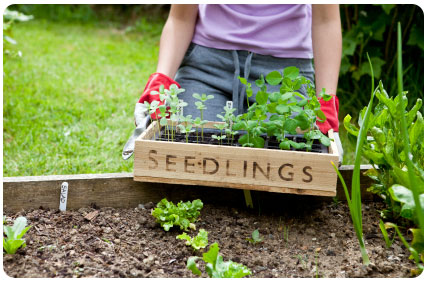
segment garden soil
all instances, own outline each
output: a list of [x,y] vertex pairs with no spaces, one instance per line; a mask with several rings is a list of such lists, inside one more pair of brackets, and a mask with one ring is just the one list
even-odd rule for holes
[[[410,277],[411,269],[416,268],[409,258],[409,253],[397,239],[390,248],[386,248],[379,228],[379,211],[384,206],[380,203],[367,203],[363,205],[364,217],[364,231],[367,249],[371,262],[369,266],[363,266],[357,240],[351,223],[349,211],[345,202],[298,202],[275,208],[236,208],[225,206],[206,204],[202,210],[200,219],[196,224],[198,229],[203,228],[209,231],[209,243],[218,242],[223,260],[231,260],[248,266],[252,271],[252,277]],[[20,250],[16,255],[3,255],[3,266],[6,274],[13,277],[195,277],[186,267],[186,261],[190,256],[203,254],[194,252],[182,241],[175,238],[182,232],[175,228],[166,233],[150,214],[154,203],[144,203],[132,209],[98,208],[94,206],[73,211],[60,212],[56,210],[42,208],[15,213],[5,212],[9,225],[17,216],[25,216],[32,227],[26,235],[27,247]],[[246,240],[256,228],[260,233],[264,241],[254,245]],[[204,273],[204,266],[201,262],[199,266]],[[197,233],[190,231],[191,236]]]

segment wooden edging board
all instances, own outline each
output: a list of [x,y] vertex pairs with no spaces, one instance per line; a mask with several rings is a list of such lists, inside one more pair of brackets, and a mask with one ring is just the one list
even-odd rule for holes
[[[336,144],[332,141],[328,153],[321,153],[275,150],[266,149],[189,143],[158,141],[153,140],[155,135],[159,130],[158,122],[154,121],[148,128],[135,142],[134,158],[134,180],[144,182],[210,186],[283,193],[324,196],[336,196],[336,190],[337,176],[330,162],[338,163],[339,158]],[[206,124],[204,128],[213,128],[212,124]],[[329,136],[333,139],[333,132],[329,131]]]
[[[174,201],[200,199],[207,203],[214,203],[232,206],[245,205],[243,191],[236,189],[225,189],[221,187],[199,187],[159,183],[135,182],[132,173],[113,173],[111,174],[91,174],[69,175],[3,177],[3,206],[5,210],[15,211],[33,209],[40,207],[58,209],[62,182],[68,182],[68,192],[67,209],[77,209],[94,205],[99,207],[132,208],[137,207],[139,203],[157,202],[164,198]],[[270,201],[281,201],[288,199],[304,204],[306,199],[316,199],[320,201],[331,201],[332,199],[328,197],[307,196],[253,191],[254,207],[259,200],[266,203]],[[367,201],[374,200],[374,195],[365,191],[373,183],[370,178],[361,174],[361,180],[362,200]],[[353,166],[341,166],[339,169],[348,186],[350,186]],[[345,199],[343,188],[338,179],[337,188],[337,197],[340,201]],[[366,171],[371,166],[365,165],[361,167],[362,172]]]

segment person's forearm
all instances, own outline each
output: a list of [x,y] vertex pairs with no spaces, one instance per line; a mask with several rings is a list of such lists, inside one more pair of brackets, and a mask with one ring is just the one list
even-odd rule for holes
[[159,57],[157,68],[157,72],[163,73],[173,79],[181,63],[185,53],[192,39],[197,17],[197,5],[172,5],[169,16],[164,27],[161,35]]
[[313,51],[315,71],[315,78],[316,92],[320,93],[323,87],[326,89],[326,93],[331,94],[336,94],[341,60],[342,45],[341,24],[340,22],[339,5],[313,5],[312,10],[312,31]]

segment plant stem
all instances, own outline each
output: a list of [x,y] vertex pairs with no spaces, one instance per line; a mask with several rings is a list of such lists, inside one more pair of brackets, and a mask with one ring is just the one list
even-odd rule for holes
[[[201,128],[201,132],[202,142],[204,142],[204,137],[203,132],[204,126],[202,123]],[[203,121],[203,110],[200,110],[201,121]]]
[[407,126],[406,127],[405,110],[403,104],[403,81],[402,62],[401,25],[398,21],[397,34],[398,32],[397,49],[397,72],[398,90],[400,97],[399,108],[399,112],[401,116],[400,122],[401,124],[401,133],[404,140],[404,149],[407,168],[409,177],[408,180],[410,184],[410,188],[413,194],[416,212],[417,217],[422,236],[424,236],[424,214],[421,208],[419,197],[419,184],[416,180],[417,176],[415,174],[410,152],[410,147]]

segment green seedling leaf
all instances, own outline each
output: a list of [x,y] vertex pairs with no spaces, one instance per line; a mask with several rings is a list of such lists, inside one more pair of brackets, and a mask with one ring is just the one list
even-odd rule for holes
[[13,226],[3,226],[3,228],[5,236],[3,239],[3,247],[8,254],[14,254],[21,247],[26,247],[25,240],[21,238],[24,236],[27,231],[32,227],[30,226],[25,226],[27,225],[27,221],[25,217],[18,217],[14,222]]
[[277,85],[281,82],[283,78],[281,73],[278,71],[273,71],[266,75],[266,79],[267,83],[273,86],[273,85]]
[[299,75],[299,69],[296,67],[292,66],[290,67],[286,67],[283,71],[283,77],[286,77],[292,80],[296,79]]
[[269,95],[269,100],[274,103],[278,101],[281,97],[281,93],[279,92],[274,92]]
[[267,103],[268,99],[268,95],[267,93],[262,91],[258,91],[256,95],[256,100],[259,105],[263,105]]
[[351,135],[358,136],[359,132],[359,129],[350,123],[351,119],[351,116],[348,114],[344,119],[343,123],[345,128],[347,131],[347,132],[351,134]]
[[200,257],[194,256],[190,256],[187,262],[187,268],[192,271],[193,274],[200,276],[202,275],[201,271],[198,268],[196,262],[199,258]]
[[201,272],[198,268],[196,264],[196,259],[202,259],[206,263],[205,268],[207,273],[210,278],[241,278],[251,274],[251,272],[246,266],[230,261],[223,261],[223,257],[219,255],[219,248],[216,242],[210,246],[209,251],[204,253],[202,258],[196,257],[190,257],[187,262],[187,268],[191,270],[193,274],[200,276]]
[[[407,188],[403,186],[398,184],[395,184],[390,187],[389,191],[392,198],[394,200],[398,202],[402,203],[401,216],[408,219],[414,221],[415,207],[416,209],[415,204],[412,191],[411,191]],[[422,211],[424,208],[424,194],[420,194],[420,201]]]
[[200,229],[200,232],[199,230],[198,235],[193,238],[188,235],[184,232],[180,235],[177,236],[176,239],[185,240],[186,240],[186,245],[191,246],[194,250],[198,250],[204,248],[208,245],[208,232],[204,229]]
[[251,238],[247,238],[246,240],[255,245],[256,244],[261,243],[263,240],[263,238],[261,237],[258,229],[257,229],[252,232]]
[[255,148],[264,148],[265,140],[262,138],[258,136],[256,137],[251,138],[251,140],[250,140],[253,144]]
[[276,111],[277,113],[282,115],[289,112],[290,111],[289,106],[282,104],[280,104],[276,106]]

